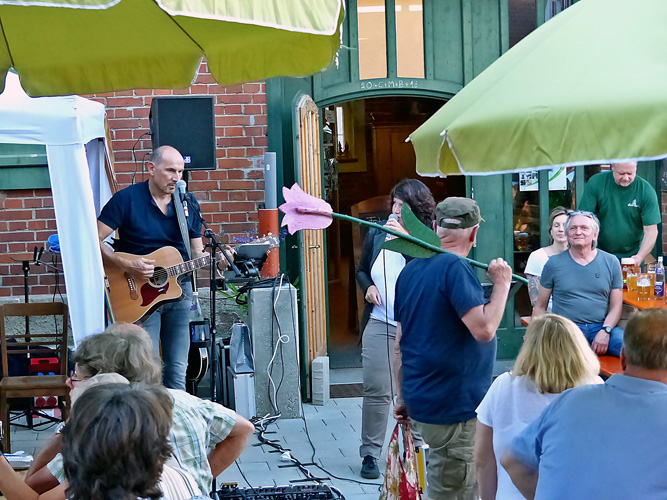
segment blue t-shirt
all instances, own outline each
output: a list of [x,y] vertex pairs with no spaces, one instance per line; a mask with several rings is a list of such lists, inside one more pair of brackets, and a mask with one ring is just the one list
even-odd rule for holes
[[609,309],[609,300],[612,289],[622,289],[623,285],[620,263],[616,257],[598,248],[596,257],[589,263],[584,266],[574,261],[569,251],[565,251],[560,254],[552,256],[545,265],[541,277],[541,285],[552,290],[553,307],[552,312],[566,317],[577,323],[583,323],[587,324],[604,322]]
[[401,323],[402,333],[400,344],[402,356],[402,391],[409,416],[420,422],[432,424],[451,424],[466,421],[476,417],[476,409],[491,384],[497,344],[496,338],[487,343],[477,342],[461,319],[473,308],[486,303],[483,289],[471,267],[464,259],[452,254],[439,254],[428,259],[415,259],[408,263],[401,273],[396,283],[395,318]]
[[514,439],[510,450],[528,468],[540,471],[535,500],[644,499],[667,499],[667,475],[664,470],[667,454],[667,388],[664,383],[617,374],[611,376],[605,384],[578,387],[564,392],[530,425]]
[[[128,187],[117,192],[107,203],[102,210],[98,220],[114,230],[118,229],[119,237],[118,245],[114,250],[139,255],[145,255],[165,246],[172,246],[179,250],[183,259],[188,260],[176,213],[174,207],[173,200],[169,203],[167,214],[165,216],[155,202],[149,190],[148,180]],[[191,193],[187,193],[189,235],[191,239],[201,237],[201,225],[199,204]]]

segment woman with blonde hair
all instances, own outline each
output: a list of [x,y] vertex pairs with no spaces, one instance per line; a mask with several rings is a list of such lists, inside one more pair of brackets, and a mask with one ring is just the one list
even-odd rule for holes
[[477,409],[478,417],[475,447],[475,462],[477,469],[480,496],[482,500],[497,499],[524,499],[513,484],[509,476],[500,464],[500,458],[511,443],[512,439],[533,421],[563,391],[581,385],[603,383],[598,375],[600,366],[597,358],[579,328],[569,319],[553,314],[544,314],[531,322],[526,331],[524,342],[512,371],[501,375],[495,380]]

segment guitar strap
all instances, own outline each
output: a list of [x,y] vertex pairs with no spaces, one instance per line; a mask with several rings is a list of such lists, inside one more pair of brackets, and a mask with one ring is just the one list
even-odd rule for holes
[[[188,258],[188,259],[192,259],[187,217],[184,208],[184,204],[180,200],[180,195],[178,191],[175,191],[172,195],[174,207],[177,217],[179,227]],[[191,278],[193,285],[193,290],[195,290],[195,284],[194,273],[192,273]]]

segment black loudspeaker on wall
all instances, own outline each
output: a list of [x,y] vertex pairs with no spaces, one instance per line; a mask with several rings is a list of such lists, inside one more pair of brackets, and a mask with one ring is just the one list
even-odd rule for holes
[[210,170],[216,168],[216,146],[214,116],[214,97],[186,96],[169,96],[167,97],[155,97],[152,101],[149,119],[153,146],[155,148],[165,145],[173,146],[184,156],[185,170]]

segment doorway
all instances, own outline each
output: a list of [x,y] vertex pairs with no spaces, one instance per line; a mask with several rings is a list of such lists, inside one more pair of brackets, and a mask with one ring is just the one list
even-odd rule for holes
[[[417,177],[416,162],[413,146],[405,141],[408,136],[445,103],[441,100],[412,97],[384,97],[347,102],[328,106],[324,109],[323,142],[325,196],[336,212],[351,214],[353,206],[365,200],[389,194],[394,185],[404,178],[418,178],[430,188],[437,203],[448,196],[466,196],[465,178],[461,175],[444,178]],[[361,350],[359,326],[359,309],[355,276],[355,245],[357,259],[366,230],[361,229],[361,238],[353,238],[353,229],[351,223],[335,221],[327,230],[327,265],[329,316],[328,350],[331,368],[355,368],[361,366]],[[388,215],[389,207],[385,213],[381,210],[370,215],[371,219],[382,220]]]

